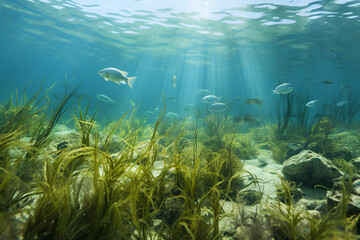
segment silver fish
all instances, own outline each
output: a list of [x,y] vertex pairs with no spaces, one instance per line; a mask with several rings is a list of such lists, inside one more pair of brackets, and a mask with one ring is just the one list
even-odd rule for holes
[[282,84],[278,86],[273,90],[272,89],[273,93],[273,94],[277,94],[286,95],[292,92],[294,88],[294,86],[290,83],[285,83],[283,84]]
[[131,88],[133,88],[133,86],[137,77],[127,77],[128,73],[124,71],[119,70],[115,68],[106,68],[99,71],[98,74],[102,77],[107,81],[111,81],[116,83],[120,85],[125,83]]
[[349,101],[343,101],[345,100],[341,101],[340,100],[337,104],[336,102],[336,106],[339,107],[346,105],[348,102]]
[[114,100],[113,100],[107,96],[103,94],[97,94],[96,97],[97,99],[103,102],[112,103],[114,103]]
[[210,91],[206,89],[200,89],[196,91],[197,94],[202,95],[209,95],[210,93]]
[[306,104],[305,106],[309,108],[317,108],[317,107],[320,102],[320,100],[313,100],[307,103]]
[[227,107],[225,103],[215,103],[213,104],[209,107],[209,111],[216,112],[221,112],[225,111]]
[[206,103],[213,103],[217,102],[220,98],[221,97],[217,97],[214,95],[208,95],[204,97],[201,99],[201,102]]
[[173,81],[172,81],[174,89],[176,86],[176,75],[173,76]]

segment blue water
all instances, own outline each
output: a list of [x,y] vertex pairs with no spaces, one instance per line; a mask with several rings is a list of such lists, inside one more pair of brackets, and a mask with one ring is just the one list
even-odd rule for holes
[[[309,100],[320,99],[323,105],[347,99],[349,93],[344,94],[341,87],[347,87],[354,98],[358,99],[360,87],[360,1],[337,1],[279,1],[234,1],[168,1],[124,0],[120,1],[50,0],[34,1],[4,0],[0,2],[0,82],[0,102],[6,101],[17,89],[21,90],[32,80],[28,92],[29,96],[38,89],[43,79],[47,88],[56,83],[49,95],[50,102],[56,102],[63,93],[66,79],[71,79],[70,88],[80,86],[79,93],[86,98],[92,97],[92,111],[99,108],[101,117],[117,120],[124,112],[133,109],[130,100],[139,106],[139,112],[153,111],[163,107],[162,98],[176,97],[176,101],[167,100],[167,110],[185,116],[187,107],[197,106],[204,109],[196,90],[206,88],[229,104],[235,97],[263,99],[262,107],[235,102],[229,112],[234,115],[251,114],[266,120],[276,120],[274,106],[281,96],[273,95],[271,90],[281,83],[288,82],[294,84],[294,94],[309,94]],[[107,67],[114,67],[128,72],[130,76],[138,76],[134,89],[105,81],[96,72]],[[96,98],[96,94],[103,94],[114,100],[114,104],[103,103]],[[175,74],[178,82],[175,89],[172,80]],[[332,81],[325,85],[324,81]]]

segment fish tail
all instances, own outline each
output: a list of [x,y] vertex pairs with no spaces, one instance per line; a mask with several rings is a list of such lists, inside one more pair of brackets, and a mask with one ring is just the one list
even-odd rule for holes
[[127,79],[127,83],[131,89],[132,87],[133,89],[133,86],[137,78],[138,77],[130,77],[128,78]]

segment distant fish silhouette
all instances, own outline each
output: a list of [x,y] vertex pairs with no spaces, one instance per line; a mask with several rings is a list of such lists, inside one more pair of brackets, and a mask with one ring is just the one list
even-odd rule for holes
[[96,97],[97,99],[103,102],[110,103],[114,103],[114,100],[113,100],[107,96],[102,94],[97,94]]
[[325,84],[333,84],[333,81],[329,80],[327,80],[322,82]]

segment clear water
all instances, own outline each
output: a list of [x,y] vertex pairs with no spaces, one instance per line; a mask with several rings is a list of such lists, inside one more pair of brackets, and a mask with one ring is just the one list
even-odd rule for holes
[[[93,98],[94,108],[100,108],[101,117],[116,119],[131,108],[130,100],[140,105],[140,112],[152,111],[163,106],[161,97],[177,99],[166,102],[169,111],[185,116],[187,107],[194,105],[204,109],[196,90],[206,88],[228,104],[237,96],[243,99],[256,98],[263,99],[262,110],[255,106],[237,102],[232,105],[231,114],[254,114],[266,119],[276,119],[274,105],[279,96],[273,95],[271,90],[281,83],[288,82],[295,85],[294,93],[309,94],[309,100],[320,99],[325,104],[345,100],[341,86],[345,86],[356,96],[358,92],[360,75],[360,1],[336,1],[284,0],[262,1],[219,1],[194,0],[190,1],[110,0],[104,1],[72,0],[3,0],[0,4],[0,77],[1,81],[0,102],[7,100],[16,89],[22,89],[32,80],[28,93],[38,89],[44,77],[46,88],[57,82],[49,97],[53,102],[64,92],[65,74],[69,80],[74,77],[73,86],[79,85],[81,95]],[[107,67],[114,67],[128,72],[130,76],[138,76],[134,89],[105,81],[96,72]],[[104,94],[116,102],[112,105],[101,102],[96,98],[96,94]],[[174,74],[178,81],[175,89],[172,83]],[[330,80],[332,84],[322,83]]]

